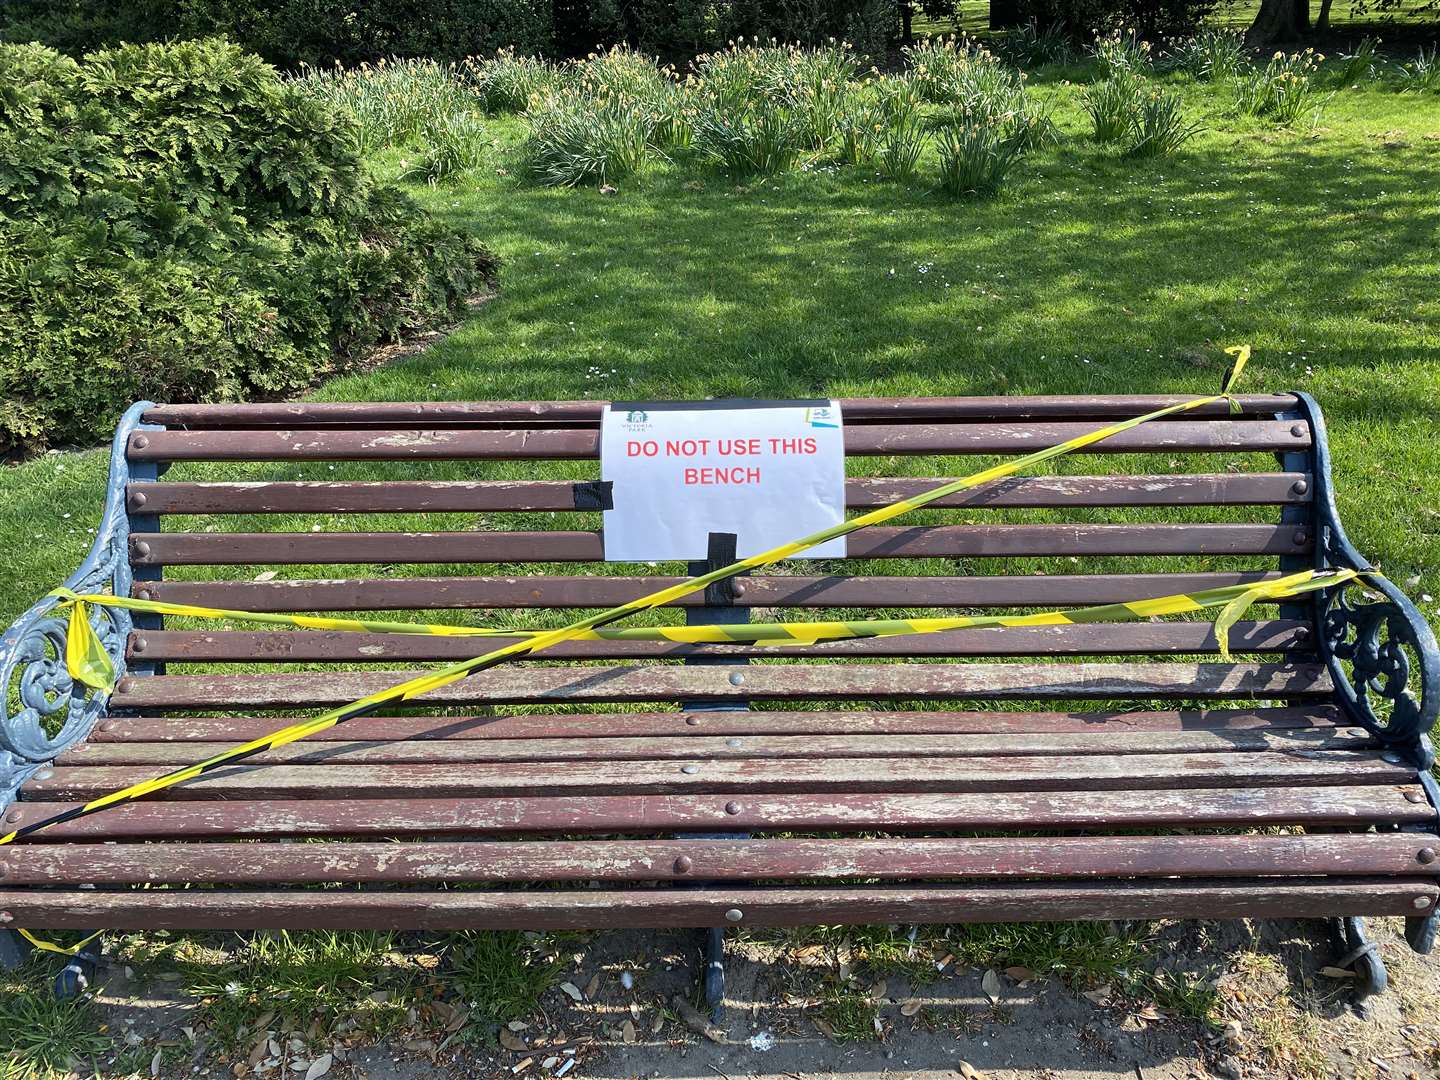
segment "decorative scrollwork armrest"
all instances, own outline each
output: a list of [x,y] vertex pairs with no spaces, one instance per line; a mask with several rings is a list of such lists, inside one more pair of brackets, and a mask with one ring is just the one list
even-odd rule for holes
[[[1440,712],[1440,652],[1429,624],[1409,600],[1391,582],[1377,575],[1351,582],[1328,593],[1323,606],[1321,628],[1322,648],[1340,703],[1352,720],[1358,721],[1388,745],[1419,750]],[[1353,595],[1366,590],[1382,594],[1382,599],[1359,603]]]
[[[64,659],[68,631],[68,612],[58,611],[56,597],[46,597],[27,610],[0,637],[0,802],[0,808],[12,800],[20,784],[39,766],[84,737],[105,708],[109,697],[71,679]],[[105,509],[92,548],[78,571],[63,584],[78,593],[108,591],[128,596],[132,579],[128,558],[129,520],[124,503],[128,470],[125,452],[129,433],[142,426],[141,414],[153,404],[141,401],[129,409],[119,424],[113,444]],[[125,670],[124,647],[133,623],[129,611],[90,606],[89,617],[97,637],[111,659],[117,675]]]

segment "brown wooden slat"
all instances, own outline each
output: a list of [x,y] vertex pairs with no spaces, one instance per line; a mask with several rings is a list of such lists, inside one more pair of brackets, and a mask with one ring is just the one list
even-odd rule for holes
[[[630,792],[634,794],[695,793],[730,791],[795,793],[800,790],[870,792],[1111,790],[1183,787],[1229,787],[1414,783],[1415,767],[1388,761],[1370,751],[1309,750],[1279,753],[1141,754],[1067,757],[1039,756],[880,760],[864,758],[753,760],[630,761],[614,763],[466,763],[459,765],[322,765],[226,766],[195,780],[154,793],[161,799],[456,797]],[[90,800],[151,778],[157,770],[140,766],[77,766],[40,770],[22,788],[22,798],[45,801]]]
[[[449,741],[438,739],[379,742],[313,739],[285,746],[247,759],[248,764],[458,764],[470,762],[500,762],[732,759],[969,757],[1146,753],[1195,753],[1362,749],[1376,745],[1363,729],[1320,729],[1261,731],[1133,733],[950,735],[855,735],[600,737]],[[63,752],[55,763],[60,766],[137,765],[164,767],[189,765],[205,752],[186,742],[116,742],[81,743]]]
[[[346,722],[342,735],[351,741],[662,737],[682,735],[714,735],[718,736],[880,734],[908,735],[1039,734],[1222,732],[1301,729],[1327,731],[1348,723],[1336,705],[1318,704],[1300,707],[1163,711],[1091,712],[801,711],[721,711],[531,714],[469,717],[445,716],[366,716]],[[109,716],[98,722],[87,742],[246,742],[274,730],[273,717],[162,716],[146,717]]]
[[[131,803],[51,827],[26,838],[26,849],[35,844],[121,839],[217,839],[230,837],[464,835],[823,830],[829,832],[951,830],[1080,829],[1187,827],[1256,828],[1268,826],[1380,825],[1431,824],[1435,819],[1419,785],[1391,785],[1111,791],[1100,798],[1090,791],[896,794],[767,794],[750,791],[695,795],[541,797],[529,796],[478,799],[389,797],[288,800],[256,799]],[[12,805],[4,818],[10,828],[55,816],[73,804],[25,801]]]
[[[1328,674],[1319,665],[1157,663],[986,664],[916,664],[751,665],[742,672],[727,666],[503,667],[481,672],[416,698],[429,704],[506,703],[565,703],[710,700],[957,698],[1023,699],[1036,697],[1103,698],[1301,697],[1328,696],[1332,689]],[[130,676],[121,680],[110,705],[116,709],[341,706],[415,678],[417,671]]]
[[[518,577],[439,577],[253,581],[145,581],[134,584],[136,597],[259,612],[415,610],[457,608],[575,608],[615,606],[681,582],[679,577],[622,577],[535,575]],[[879,577],[807,576],[747,577],[735,580],[737,606],[814,608],[835,607],[1047,607],[1114,603],[1276,579],[1278,571],[1111,575],[1049,575],[973,577]],[[691,594],[672,606],[704,606],[703,594]]]
[[[576,509],[576,484],[568,481],[496,481],[186,482],[133,482],[126,488],[129,510],[150,514],[365,513],[570,511]],[[930,503],[932,508],[1169,506],[1174,505],[1267,505],[1309,502],[1312,479],[1306,473],[1224,473],[1203,475],[1012,477]],[[941,478],[851,478],[846,481],[846,507],[871,510],[928,491],[944,482]]]
[[[549,532],[498,532],[135,533],[130,537],[129,554],[133,565],[327,564],[370,563],[598,562],[605,559],[601,532],[557,531]],[[1209,523],[1126,525],[975,525],[866,528],[848,538],[848,558],[1014,557],[1065,555],[1299,555],[1310,551],[1310,531],[1291,525]]]
[[[130,435],[126,452],[132,461],[526,460],[593,459],[599,455],[599,432],[596,428],[424,429],[406,427],[389,430],[333,429],[141,431]],[[847,425],[843,433],[847,455],[994,454],[1023,453],[1043,449],[1094,431],[1098,425],[1092,422],[1027,421],[1007,423],[913,423],[902,425]],[[1082,453],[1262,451],[1280,452],[1305,449],[1312,445],[1309,427],[1296,421],[1209,419],[1145,424],[1116,434],[1077,452]]]
[[793,878],[845,879],[859,877],[895,881],[945,879],[1219,878],[1324,875],[1335,877],[1430,874],[1440,837],[1413,833],[1380,835],[1185,836],[830,839],[641,840],[304,844],[275,843],[51,846],[0,853],[0,877],[8,887],[79,882],[94,884],[321,884],[332,882],[416,884],[602,881],[746,881]]
[[[666,642],[588,641],[563,643],[545,651],[551,659],[659,659],[698,656],[725,657],[801,657],[824,656],[899,657],[1186,654],[1219,650],[1212,623],[1144,623],[976,629],[783,648],[760,645],[695,645]],[[377,663],[468,659],[489,648],[499,648],[519,639],[353,633],[341,631],[143,631],[131,634],[126,651],[131,660],[222,663],[295,662]],[[1297,620],[1237,623],[1228,634],[1229,647],[1234,653],[1275,652],[1314,648],[1308,624]]]
[[[299,427],[365,424],[418,424],[446,426],[475,424],[598,425],[607,402],[587,400],[526,402],[288,402],[266,403],[162,404],[145,411],[145,423],[194,428],[255,427]],[[1117,396],[1006,396],[842,399],[841,403],[847,424],[859,421],[897,423],[921,420],[943,421],[1091,417],[1125,418],[1193,399],[1174,395],[1121,395]],[[1244,415],[1271,415],[1295,410],[1298,400],[1291,394],[1238,395],[1235,399]],[[1227,402],[1214,402],[1185,415],[1223,417],[1229,415]]]
[[0,922],[29,928],[143,930],[158,929],[401,929],[434,930],[517,929],[526,930],[739,925],[767,926],[855,923],[988,922],[1186,918],[1314,918],[1347,915],[1416,915],[1431,911],[1438,891],[1432,878],[1301,879],[1184,882],[899,886],[859,888],[750,888],[496,891],[491,890],[374,892],[299,890],[0,890]]

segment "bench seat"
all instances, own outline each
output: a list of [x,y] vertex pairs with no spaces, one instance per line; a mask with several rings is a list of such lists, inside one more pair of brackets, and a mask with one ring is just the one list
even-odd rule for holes
[[[1210,623],[1169,621],[973,630],[794,647],[585,640],[469,677],[412,702],[0,848],[0,917],[24,928],[578,928],[1156,918],[1409,916],[1412,944],[1428,949],[1440,881],[1440,841],[1427,735],[1440,689],[1429,627],[1387,581],[1254,606],[1229,634],[1234,660],[1223,660]],[[680,580],[686,567],[605,564],[592,491],[601,405],[566,403],[136,405],[116,436],[111,503],[95,554],[70,587],[257,612],[414,612],[435,621],[561,626],[568,613],[618,604]],[[690,622],[1073,607],[1256,582],[1306,568],[1365,567],[1336,520],[1322,419],[1305,395],[1261,395],[1133,429],[1053,468],[953,496],[898,525],[854,534],[847,559],[795,560],[677,602],[669,617]],[[80,694],[4,718],[12,757],[6,827],[14,829],[274,730],[307,710],[340,705],[497,645],[495,640],[221,626],[116,611],[100,629],[125,672],[108,701]],[[849,507],[873,509],[975,468],[965,456],[1020,454],[1177,399],[1129,397],[845,401]],[[7,635],[6,677],[45,658],[23,652],[38,631],[60,639],[42,602]],[[562,462],[537,481],[534,461]]]

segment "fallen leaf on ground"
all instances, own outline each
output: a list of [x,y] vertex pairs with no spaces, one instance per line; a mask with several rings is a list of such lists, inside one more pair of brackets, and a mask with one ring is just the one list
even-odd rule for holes
[[622,1041],[628,1044],[632,1044],[636,1042],[637,1038],[637,1034],[635,1026],[632,1020],[627,1019],[624,1023],[621,1029]]
[[1356,973],[1350,970],[1330,966],[1326,966],[1321,968],[1319,973],[1323,976],[1334,979],[1355,979]]
[[326,1075],[330,1071],[333,1060],[331,1053],[325,1053],[315,1059],[306,1071],[304,1080],[315,1080]]
[[981,987],[983,991],[993,1004],[998,1004],[1002,995],[1002,986],[998,973],[993,969],[988,969],[982,977]]
[[919,1001],[912,999],[903,1003],[900,1008],[901,1015],[908,1017],[914,1016],[921,1010],[922,1006]]
[[499,1041],[504,1048],[516,1052],[524,1052],[530,1048],[522,1037],[502,1027],[498,1034]]
[[884,998],[888,989],[888,983],[884,980],[880,980],[870,988],[869,995],[871,999],[877,1001]]
[[1012,966],[1004,969],[1007,976],[1018,983],[1022,983],[1030,981],[1036,977],[1035,972],[1027,967],[1021,966]]
[[1112,988],[1110,984],[1106,984],[1096,989],[1083,992],[1082,995],[1093,1003],[1099,1005],[1105,1005],[1110,1002],[1112,995]]
[[674,995],[671,1000],[671,1006],[686,1026],[710,1039],[711,1041],[722,1044],[726,1042],[726,1033],[680,995]]
[[828,1022],[816,1017],[812,1017],[812,1022],[817,1029],[828,1039],[832,1041],[838,1041],[836,1033],[834,1029]]
[[586,985],[583,992],[586,1000],[593,1000],[597,994],[600,984],[601,978],[598,971],[589,981]]
[[520,1020],[511,1020],[506,1026],[510,1032],[519,1032],[527,1030],[529,1025],[525,1022]]
[[964,1080],[987,1080],[986,1074],[976,1069],[966,1061],[960,1060],[957,1070]]
[[580,989],[572,983],[567,981],[560,984],[560,990],[577,1003],[583,1001],[583,995]]
[[163,1057],[163,1050],[157,1050],[153,1056],[150,1065],[150,1076],[154,1078],[159,1076]]

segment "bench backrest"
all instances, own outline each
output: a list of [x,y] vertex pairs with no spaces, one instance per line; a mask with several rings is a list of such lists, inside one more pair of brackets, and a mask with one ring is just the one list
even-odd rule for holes
[[[265,612],[443,612],[438,621],[559,625],[564,610],[609,607],[679,579],[686,567],[605,564],[596,495],[600,402],[173,405],[152,408],[127,448],[134,475],[127,489],[136,595],[162,600]],[[735,607],[767,620],[838,612],[1015,609],[1100,604],[1254,580],[1314,564],[1314,430],[1297,397],[1245,396],[1233,416],[1223,404],[1140,427],[1056,462],[1051,473],[1010,479],[956,496],[900,522],[851,535],[847,560],[792,561],[684,602],[686,607]],[[448,699],[463,704],[802,700],[1303,698],[1329,695],[1328,681],[1313,660],[1313,616],[1305,605],[1258,606],[1231,636],[1237,662],[1218,664],[1208,625],[1170,622],[969,631],[785,649],[634,642],[576,642],[547,653],[551,660],[666,660],[695,655],[770,658],[746,669],[665,664],[582,679],[549,665],[498,670],[457,685]],[[868,399],[843,402],[851,510],[880,506],[981,467],[987,458],[1032,452],[1104,423],[1181,399],[1132,397]],[[388,666],[466,658],[485,650],[475,639],[338,633],[165,628],[141,619],[128,647],[133,667],[229,664]],[[281,684],[257,674],[255,703],[305,705],[333,699],[316,678],[295,677],[291,696],[263,697]],[[1076,662],[934,664],[921,660],[1059,656]],[[219,705],[199,692],[147,706],[190,710]],[[538,461],[551,479],[532,479]]]

